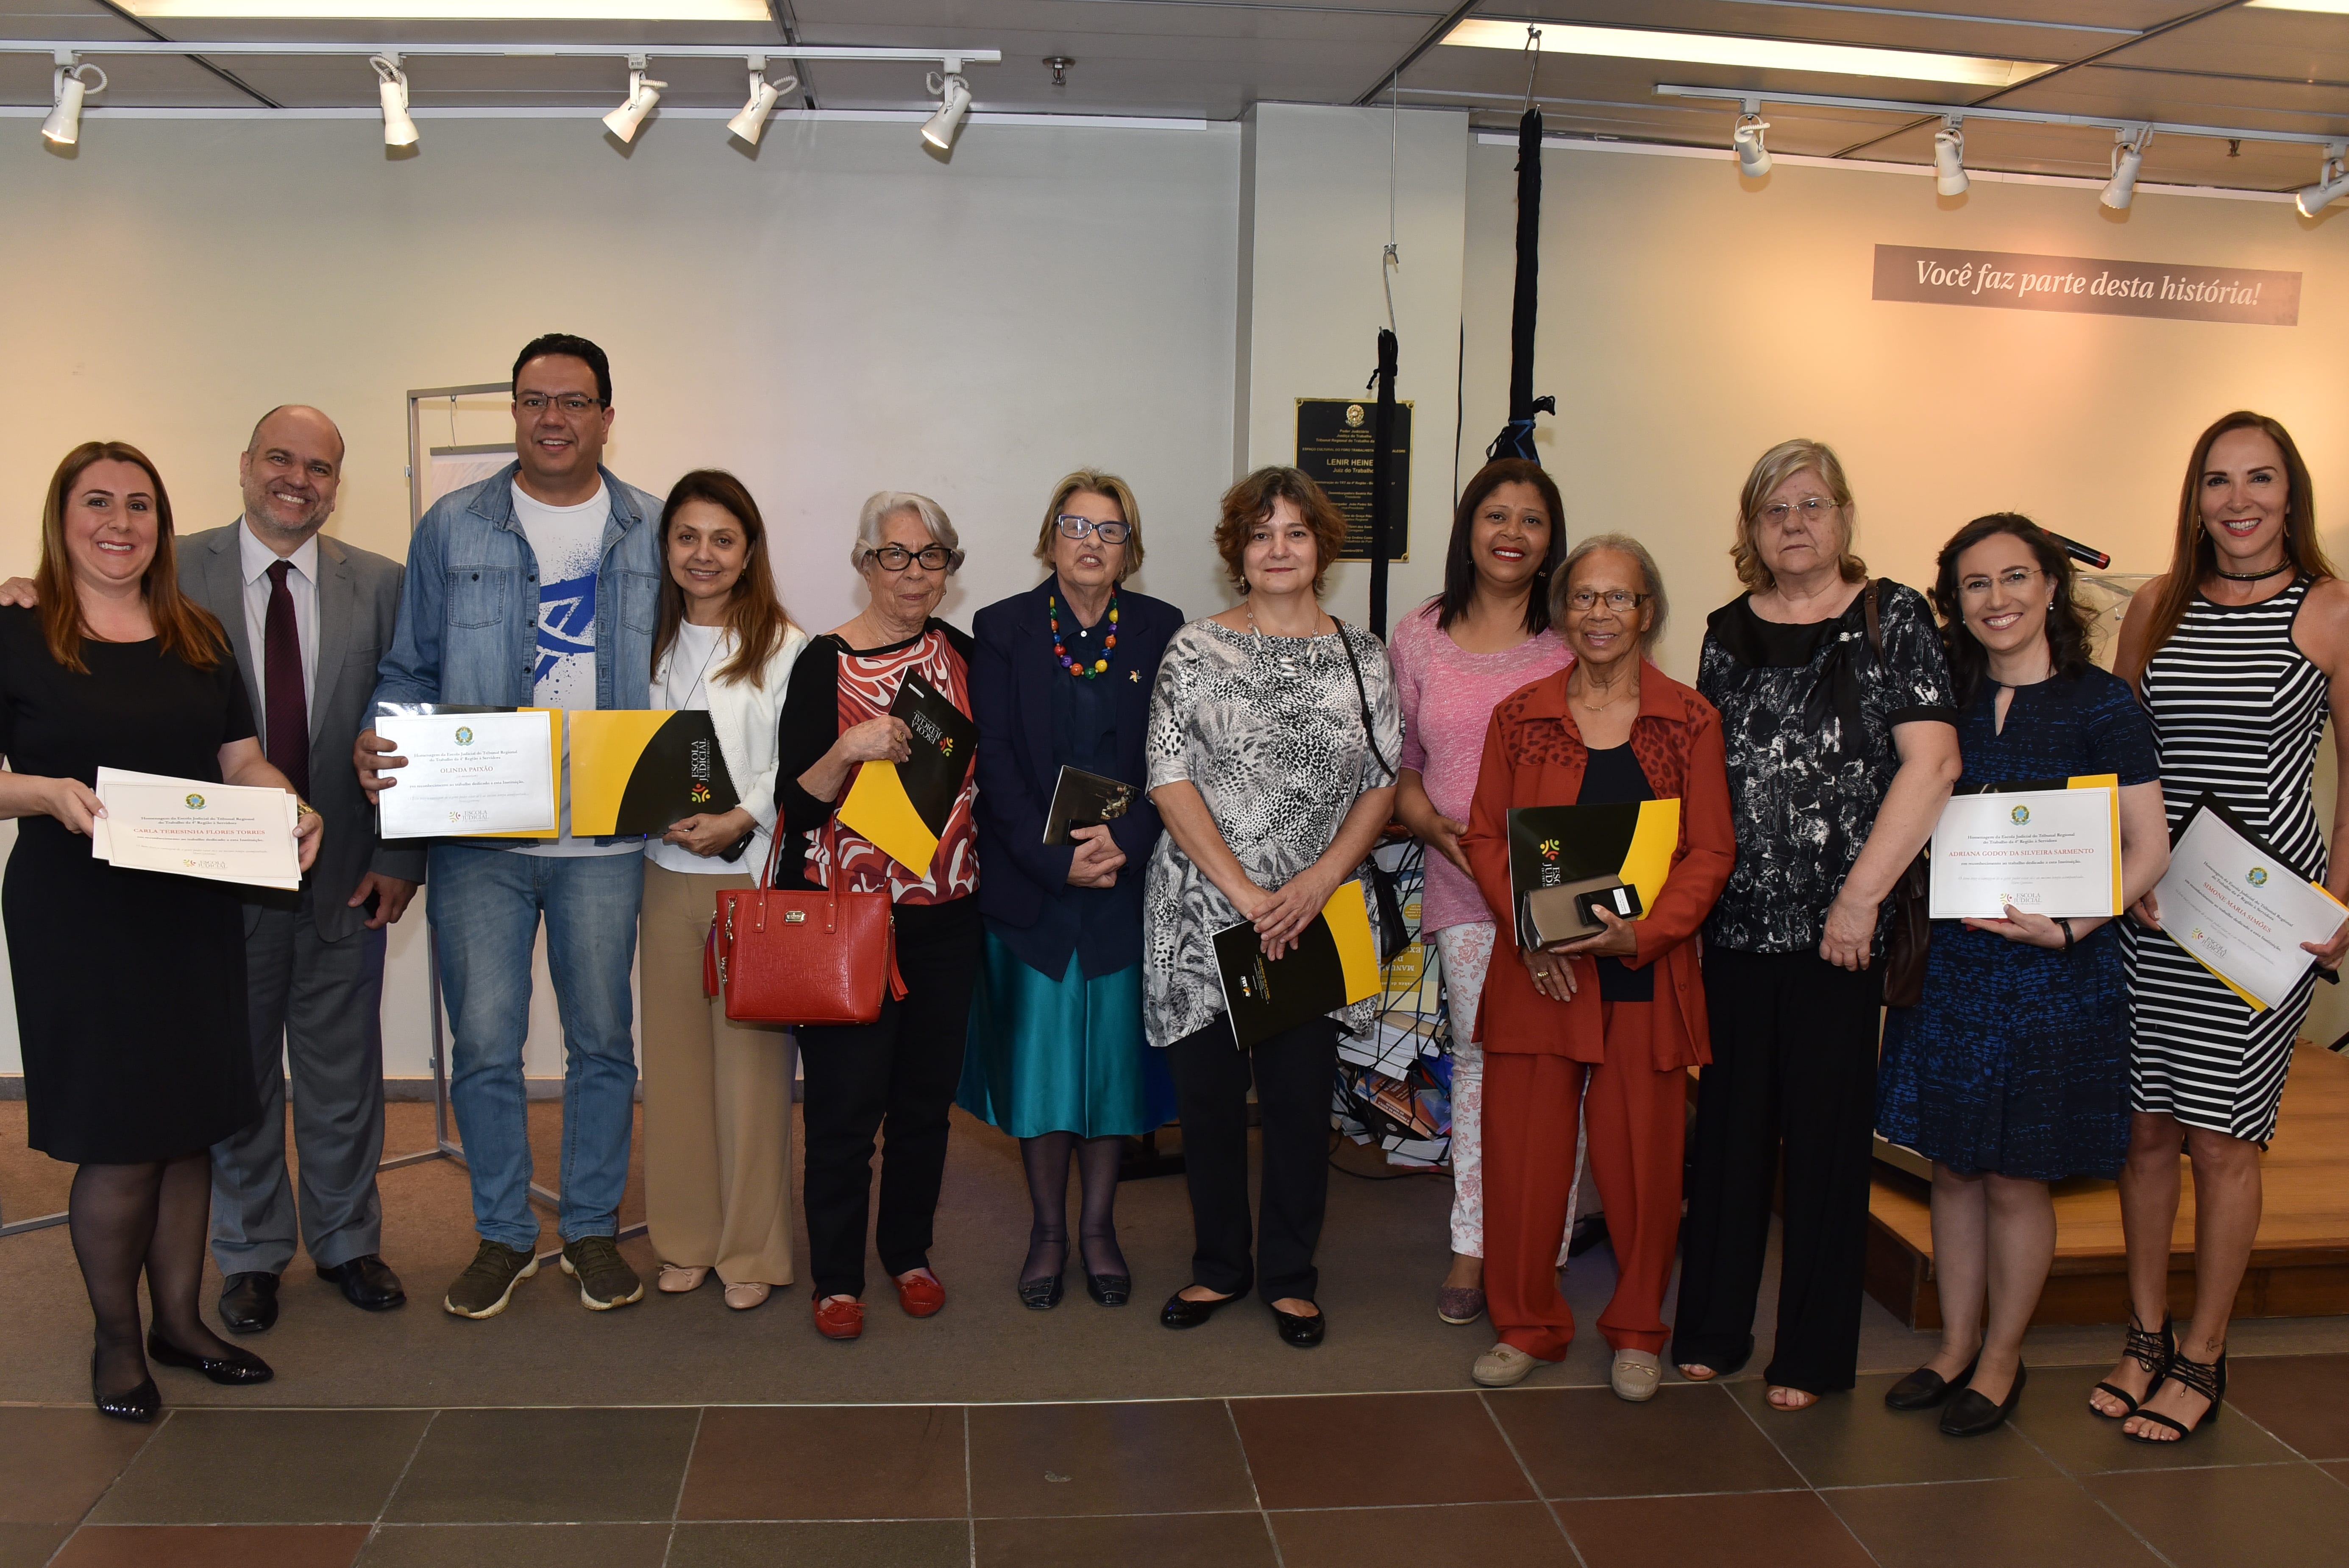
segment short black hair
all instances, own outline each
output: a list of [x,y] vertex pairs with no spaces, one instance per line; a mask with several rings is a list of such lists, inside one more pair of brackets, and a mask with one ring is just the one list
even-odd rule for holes
[[608,357],[596,344],[582,337],[563,333],[544,334],[528,343],[517,357],[510,380],[510,389],[518,379],[520,369],[533,358],[554,356],[569,357],[582,360],[591,369],[596,380],[599,401],[608,407],[612,400],[612,386]]

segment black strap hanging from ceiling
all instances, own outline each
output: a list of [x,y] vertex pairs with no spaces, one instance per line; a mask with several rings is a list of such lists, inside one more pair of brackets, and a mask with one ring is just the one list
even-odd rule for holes
[[1534,397],[1532,389],[1538,283],[1539,222],[1542,179],[1543,118],[1537,107],[1528,107],[1520,120],[1517,177],[1516,268],[1513,306],[1508,422],[1487,449],[1487,460],[1512,457],[1537,461],[1534,440],[1536,412],[1556,413],[1553,396]]
[[1388,566],[1392,551],[1392,476],[1395,442],[1395,379],[1398,364],[1398,338],[1392,330],[1381,328],[1377,339],[1377,368],[1369,384],[1377,393],[1371,480],[1371,571],[1369,620],[1374,635],[1384,640],[1387,628]]

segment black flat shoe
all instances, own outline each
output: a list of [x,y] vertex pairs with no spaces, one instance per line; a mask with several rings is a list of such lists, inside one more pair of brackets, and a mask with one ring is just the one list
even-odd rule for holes
[[264,1332],[277,1322],[279,1277],[273,1272],[246,1272],[229,1275],[218,1303],[218,1314],[223,1324],[233,1333],[244,1335]]
[[1276,1307],[1271,1309],[1279,1338],[1286,1344],[1299,1348],[1311,1348],[1322,1344],[1326,1330],[1326,1314],[1318,1313],[1309,1316],[1289,1314]]
[[398,1277],[375,1254],[365,1254],[332,1267],[317,1268],[318,1276],[337,1285],[345,1299],[365,1311],[378,1312],[395,1309],[404,1304],[407,1299]]
[[1970,1386],[1961,1390],[1951,1399],[1938,1426],[1943,1435],[1961,1438],[1986,1434],[2005,1423],[2018,1404],[2027,1379],[2027,1368],[2018,1364],[2013,1384],[2004,1401],[1995,1404]]
[[1239,1293],[1208,1300],[1191,1300],[1184,1298],[1179,1291],[1165,1303],[1160,1320],[1162,1326],[1173,1329],[1191,1329],[1205,1324],[1217,1311],[1239,1299]]
[[1023,1305],[1030,1310],[1046,1311],[1057,1307],[1063,1296],[1063,1276],[1058,1273],[1046,1279],[1022,1282],[1018,1286],[1019,1296]]
[[160,1410],[160,1392],[150,1376],[131,1389],[116,1395],[107,1395],[98,1386],[98,1357],[94,1351],[92,1360],[92,1391],[94,1407],[101,1413],[110,1417],[140,1424],[152,1423]]
[[273,1379],[274,1371],[256,1355],[240,1350],[226,1357],[206,1357],[181,1350],[150,1331],[147,1340],[147,1354],[151,1361],[169,1366],[198,1371],[215,1383],[229,1386],[254,1385]]
[[1954,1392],[1967,1386],[1978,1365],[1978,1356],[1953,1379],[1945,1379],[1929,1366],[1920,1367],[1896,1383],[1884,1396],[1885,1406],[1896,1411],[1916,1411],[1933,1407],[1946,1402]]
[[1095,1274],[1087,1270],[1085,1274],[1087,1293],[1096,1303],[1108,1307],[1121,1307],[1129,1303],[1132,1287],[1131,1276],[1123,1274]]

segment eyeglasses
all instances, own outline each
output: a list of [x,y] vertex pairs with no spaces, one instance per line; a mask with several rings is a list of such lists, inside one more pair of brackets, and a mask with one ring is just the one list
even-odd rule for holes
[[1115,520],[1100,522],[1076,514],[1061,514],[1053,519],[1057,531],[1063,537],[1074,540],[1081,539],[1089,533],[1094,535],[1104,545],[1123,544],[1131,535],[1131,524]]
[[1630,612],[1654,596],[1651,594],[1638,594],[1620,589],[1599,591],[1584,588],[1574,590],[1568,595],[1566,601],[1569,608],[1578,612],[1588,612],[1602,601],[1609,609],[1620,614]]
[[867,547],[864,558],[892,573],[905,571],[912,564],[918,563],[923,569],[936,572],[947,570],[959,562],[959,553],[941,545],[932,544],[915,553],[895,543],[877,547]]
[[552,398],[539,393],[519,394],[514,400],[517,407],[523,411],[533,415],[544,412],[552,405],[566,415],[578,416],[603,406],[602,400],[581,394],[567,394]]
[[1815,496],[1795,504],[1781,502],[1764,506],[1759,514],[1761,519],[1775,526],[1784,527],[1798,516],[1806,523],[1819,521],[1839,507],[1827,498]]
[[[2042,568],[2015,566],[1997,574],[1995,580],[1998,587],[2011,593],[2021,592],[2034,579],[2044,575]],[[1992,586],[1992,577],[1977,574],[1961,578],[1959,586],[1961,595],[1968,597],[1981,597],[1988,595]]]

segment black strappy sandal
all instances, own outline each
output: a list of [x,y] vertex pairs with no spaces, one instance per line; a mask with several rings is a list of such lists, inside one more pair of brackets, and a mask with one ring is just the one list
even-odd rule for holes
[[2178,1434],[2175,1439],[2158,1438],[2137,1432],[2123,1432],[2130,1440],[2158,1445],[2185,1440],[2218,1419],[2226,1391],[2226,1356],[2223,1349],[2214,1363],[2199,1363],[2180,1355],[2174,1356],[2165,1376],[2204,1397],[2209,1403],[2191,1428],[2168,1416],[2140,1408],[2135,1414],[2142,1420],[2154,1422]]
[[[2158,1335],[2138,1327],[2132,1313],[2125,1341],[2124,1359],[2134,1360],[2152,1376],[2146,1397],[2150,1397],[2167,1374],[2177,1355],[2172,1316],[2165,1313]],[[2091,1405],[2092,1413],[2105,1419],[2123,1420],[2137,1412],[2141,1401],[2110,1382],[2099,1381],[2095,1389],[2111,1395],[2127,1407],[2119,1417],[2111,1415]]]

